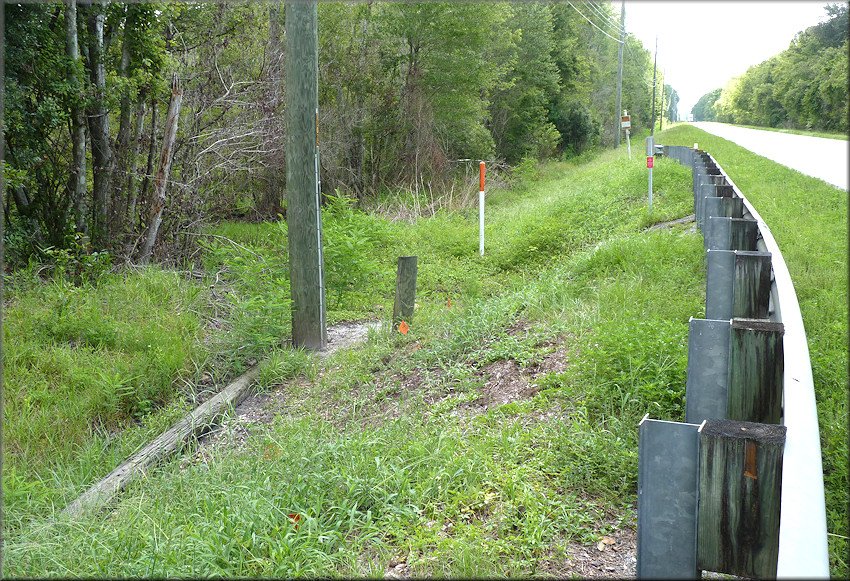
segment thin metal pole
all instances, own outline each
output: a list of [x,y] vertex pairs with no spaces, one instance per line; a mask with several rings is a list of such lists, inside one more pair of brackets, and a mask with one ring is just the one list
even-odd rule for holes
[[[653,79],[652,118],[652,123],[650,141],[652,149],[649,153],[650,156],[654,156],[654,135],[656,111],[655,109],[656,93],[657,61],[657,52],[658,38],[656,35],[656,40]],[[651,211],[653,194],[653,168],[649,167],[649,181],[648,204],[649,209]]]
[[652,118],[651,135],[654,135],[654,131],[656,118],[656,112],[655,108],[656,100],[656,85],[657,63],[657,52],[658,38],[656,35],[656,41],[654,63],[653,82],[652,86],[653,90],[652,107]]
[[660,97],[661,101],[660,111],[659,124],[659,131],[663,130],[664,108],[664,71],[662,71],[662,88]]

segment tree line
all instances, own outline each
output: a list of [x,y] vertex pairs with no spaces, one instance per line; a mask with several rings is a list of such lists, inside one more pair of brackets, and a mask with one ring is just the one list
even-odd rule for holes
[[[285,213],[285,13],[282,2],[109,3],[104,0],[68,0],[54,3],[5,4],[5,239],[8,261],[20,263],[48,248],[104,249],[132,260],[159,227],[155,253],[174,255],[194,245],[191,234],[209,221],[238,214],[270,219]],[[617,13],[605,2],[582,3],[583,10],[562,2],[513,3],[431,2],[419,3],[319,2],[319,112],[322,188],[364,201],[394,187],[419,191],[446,188],[463,175],[466,160],[489,160],[510,166],[526,158],[566,157],[613,143],[616,133]],[[625,35],[623,105],[631,114],[633,132],[650,126],[652,57],[635,37]],[[675,119],[676,93],[660,80],[656,113]],[[167,111],[177,114],[175,142],[165,144]],[[168,148],[170,169],[158,194],[156,182]]]
[[828,19],[797,34],[786,50],[757,65],[749,68],[746,73],[729,81],[724,87],[716,89],[701,97],[691,111],[696,121],[714,121],[768,127],[836,131],[846,131],[848,126],[848,4],[826,5]]

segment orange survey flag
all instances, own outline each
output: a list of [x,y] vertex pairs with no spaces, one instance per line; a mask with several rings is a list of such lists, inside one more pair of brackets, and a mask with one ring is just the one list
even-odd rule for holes
[[406,335],[409,330],[409,327],[407,323],[403,320],[402,320],[398,328],[399,332]]

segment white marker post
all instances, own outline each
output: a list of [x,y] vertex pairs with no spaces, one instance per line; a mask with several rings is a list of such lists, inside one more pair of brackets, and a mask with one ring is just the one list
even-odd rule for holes
[[480,256],[484,256],[484,211],[485,177],[485,162],[481,161],[479,166],[480,170],[479,206],[479,252]]

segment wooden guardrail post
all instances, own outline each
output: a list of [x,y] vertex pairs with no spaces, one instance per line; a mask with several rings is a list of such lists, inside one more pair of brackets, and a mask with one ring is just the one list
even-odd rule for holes
[[782,397],[784,362],[782,337],[785,331],[782,323],[761,320],[740,318],[731,320],[731,338],[729,352],[729,371],[727,413],[727,419],[774,424],[779,424],[782,416]]
[[697,526],[697,564],[700,569],[754,578],[775,578],[777,573],[782,472],[782,462],[786,430],[784,426],[725,420],[709,419],[699,428],[699,485]]
[[418,269],[417,262],[417,256],[398,257],[397,275],[393,315],[393,321],[397,323],[403,320],[410,322],[413,316],[415,304],[416,282]]

